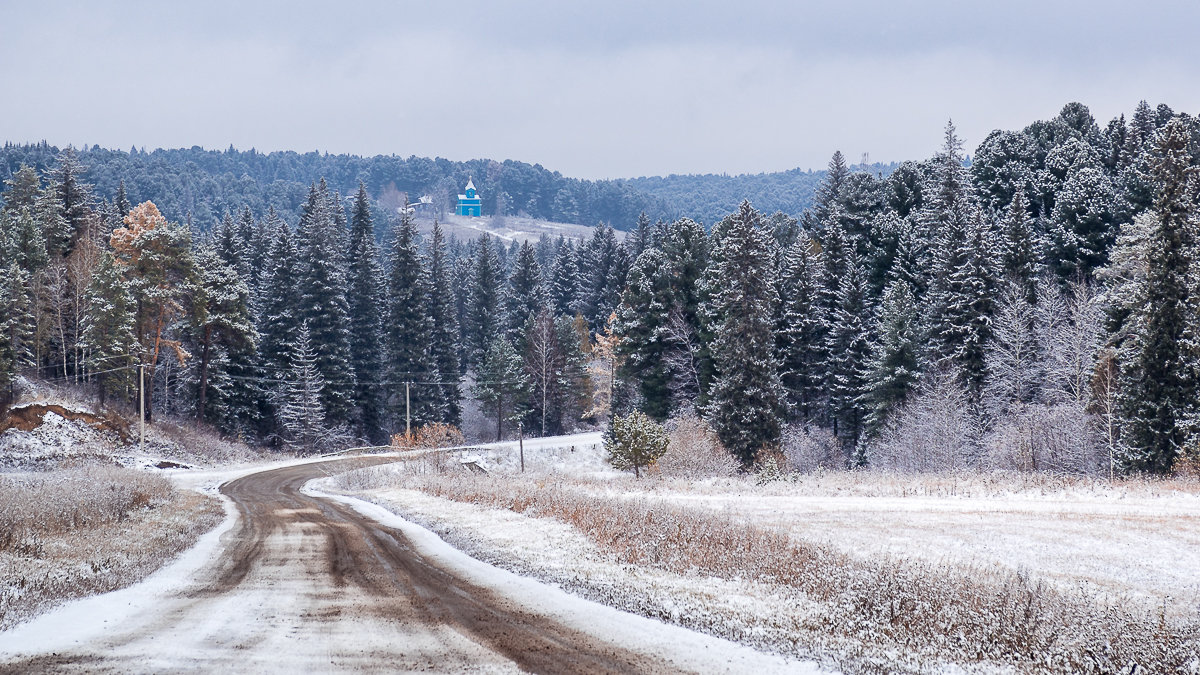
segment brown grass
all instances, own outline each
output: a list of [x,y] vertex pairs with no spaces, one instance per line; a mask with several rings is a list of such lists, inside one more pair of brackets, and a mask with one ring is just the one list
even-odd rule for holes
[[[855,558],[825,546],[799,540],[781,531],[746,522],[731,514],[671,504],[655,499],[593,495],[570,481],[541,481],[506,477],[503,483],[487,477],[426,472],[402,477],[399,485],[454,500],[568,522],[623,564],[651,566],[683,575],[752,580],[798,591],[818,605],[817,616],[804,619],[805,627],[834,641],[849,640],[881,649],[962,663],[980,662],[1010,666],[1022,672],[1089,673],[1116,672],[1136,662],[1151,672],[1175,672],[1189,667],[1200,655],[1200,625],[1195,621],[1174,621],[1121,603],[1057,589],[1030,576],[994,568],[977,568],[883,557]],[[347,479],[343,487],[370,488],[397,484],[395,474],[378,472]]]
[[0,631],[60,603],[126,586],[148,575],[194,543],[201,534],[216,525],[224,515],[218,501],[192,492],[174,490],[162,477],[113,467],[91,467],[82,469],[52,472],[21,480],[5,479],[0,486],[0,601]]

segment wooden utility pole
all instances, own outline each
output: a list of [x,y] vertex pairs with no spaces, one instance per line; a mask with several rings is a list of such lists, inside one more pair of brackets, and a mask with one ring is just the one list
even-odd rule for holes
[[518,422],[519,432],[519,444],[520,466],[520,470],[523,474],[525,470],[525,466],[523,450],[523,422]]
[[406,439],[411,442],[411,426],[410,403],[410,382],[405,381],[405,386],[406,392],[405,396],[406,404]]

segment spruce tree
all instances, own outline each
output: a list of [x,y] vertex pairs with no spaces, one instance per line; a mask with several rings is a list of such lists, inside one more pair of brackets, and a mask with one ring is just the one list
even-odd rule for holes
[[335,426],[352,422],[354,416],[355,373],[351,364],[349,311],[345,293],[345,275],[342,239],[344,235],[333,207],[334,200],[329,193],[324,179],[311,187],[297,230],[299,261],[300,318],[308,324],[316,360],[316,366],[324,380],[323,402],[328,422]]
[[305,453],[315,453],[324,447],[328,430],[327,417],[323,401],[327,399],[324,393],[325,382],[317,362],[318,358],[312,342],[307,322],[303,322],[296,337],[291,362],[287,370],[286,382],[277,405],[279,411],[278,416],[283,438],[287,446]]
[[264,279],[259,324],[261,339],[260,356],[268,378],[279,379],[286,375],[294,358],[294,342],[301,326],[300,307],[301,298],[297,284],[300,265],[298,252],[287,224],[281,220],[276,220],[274,233],[268,256],[271,267]]
[[23,370],[35,365],[33,346],[33,305],[29,274],[13,261],[6,265],[0,265],[0,401],[12,401],[16,375]]
[[511,341],[519,342],[524,327],[530,317],[535,315],[547,304],[540,267],[536,258],[536,253],[532,245],[525,240],[518,251],[507,286],[503,301],[506,333]]
[[866,390],[866,368],[869,355],[869,344],[867,339],[868,311],[866,304],[866,279],[856,254],[852,253],[848,261],[845,276],[839,285],[838,303],[831,317],[825,350],[829,359],[827,385],[835,434],[841,439],[845,448],[850,449],[856,447],[862,428],[863,417],[860,402]]
[[376,444],[382,444],[387,440],[383,427],[383,407],[381,382],[382,364],[382,335],[381,286],[383,278],[368,197],[364,184],[360,182],[351,217],[347,258],[347,300],[351,330],[350,339],[350,360],[356,376],[355,403],[358,412],[355,427],[358,436]]
[[866,370],[865,390],[862,402],[865,409],[865,430],[868,435],[875,435],[882,429],[892,412],[905,402],[916,388],[920,378],[920,356],[923,342],[920,326],[919,307],[909,284],[901,278],[889,283],[885,291],[875,329],[876,338],[871,347],[871,353]]
[[779,321],[776,336],[781,383],[790,409],[789,417],[807,421],[815,417],[817,403],[823,398],[825,345],[823,339],[828,327],[817,304],[820,284],[819,255],[814,252],[814,244],[805,232],[785,253],[781,272]]
[[434,403],[439,421],[457,426],[461,424],[460,364],[457,320],[450,265],[444,237],[440,226],[435,220],[428,251],[428,314],[431,321],[430,360],[437,375],[437,396]]
[[622,375],[636,381],[640,388],[642,410],[659,421],[665,420],[671,410],[671,374],[664,359],[666,350],[669,346],[668,333],[669,316],[676,302],[672,281],[672,269],[665,254],[657,248],[649,248],[640,256],[630,272],[614,326],[614,332],[620,339],[618,354],[625,358],[621,368]]
[[1009,282],[1024,290],[1026,299],[1031,303],[1036,302],[1036,291],[1039,268],[1037,251],[1038,247],[1034,238],[1023,191],[1017,191],[1001,224],[1002,247],[1000,268],[1005,279]]
[[47,245],[52,254],[64,257],[70,253],[79,237],[84,233],[91,215],[91,186],[81,181],[85,168],[80,164],[73,148],[68,147],[57,156],[58,164],[51,174],[51,182],[62,221],[62,229],[47,231]]
[[398,429],[407,418],[418,424],[428,422],[435,417],[433,406],[434,392],[429,385],[409,385],[409,396],[405,396],[404,383],[431,382],[437,376],[430,352],[432,326],[428,311],[429,292],[415,227],[411,219],[405,214],[393,232],[388,259],[385,329],[386,369],[394,395],[390,407]]
[[[218,253],[202,246],[194,255],[199,279],[193,292],[192,310],[190,316],[193,332],[192,341],[196,345],[197,389],[197,418],[206,420],[226,431],[236,431],[239,425],[252,421],[257,411],[257,399],[253,389],[242,382],[228,381],[230,358],[234,355],[253,355],[257,335],[251,322],[249,308],[249,290],[234,268],[222,260]],[[223,390],[217,396],[210,396],[210,383],[225,379]]]
[[747,465],[752,463],[760,451],[778,443],[781,431],[779,418],[780,390],[777,365],[775,361],[773,328],[777,295],[769,235],[762,230],[758,213],[744,200],[734,217],[729,218],[713,256],[716,266],[710,269],[715,333],[711,349],[716,373],[709,405],[709,419],[724,444]]
[[472,391],[473,395],[480,403],[486,415],[496,419],[496,441],[503,440],[504,423],[518,421],[526,414],[530,388],[530,384],[521,356],[507,339],[500,337],[493,340],[479,365]]
[[579,282],[575,246],[568,241],[559,247],[551,270],[549,288],[550,303],[558,314],[570,316],[577,310]]
[[467,296],[466,319],[464,330],[464,353],[468,367],[481,363],[500,327],[499,304],[499,291],[502,278],[502,271],[490,236],[485,233],[476,243],[476,254]]
[[1197,397],[1196,382],[1190,375],[1193,366],[1182,343],[1189,321],[1196,321],[1189,313],[1189,258],[1195,245],[1193,232],[1195,208],[1192,187],[1188,129],[1182,121],[1172,121],[1156,139],[1150,177],[1158,189],[1153,204],[1154,224],[1148,243],[1148,268],[1139,311],[1133,316],[1132,337],[1122,346],[1120,406],[1124,419],[1122,439],[1127,448],[1125,464],[1128,469],[1160,473],[1169,472],[1186,441],[1184,422]]

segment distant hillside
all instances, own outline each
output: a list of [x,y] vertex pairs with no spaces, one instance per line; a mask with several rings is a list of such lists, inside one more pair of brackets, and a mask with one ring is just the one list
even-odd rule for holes
[[[765,213],[780,211],[796,217],[810,206],[816,189],[825,176],[826,171],[794,169],[782,172],[738,175],[734,176],[710,174],[696,175],[672,175],[664,177],[644,177],[624,180],[622,183],[662,204],[666,215],[671,219],[686,216],[710,225],[734,211],[743,199],[749,199],[753,206]],[[888,175],[899,165],[875,163],[867,166],[855,165],[852,170]]]
[[[452,209],[457,194],[471,177],[479,190],[485,214],[494,214],[501,205],[506,214],[550,221],[594,225],[602,221],[624,230],[634,226],[641,211],[660,218],[664,210],[652,199],[615,180],[589,181],[566,177],[539,165],[513,161],[473,160],[464,162],[416,157],[336,155],[316,153],[238,151],[232,148],[222,151],[199,148],[119,151],[92,146],[76,152],[98,199],[112,199],[120,181],[124,181],[130,203],[152,200],[169,219],[192,222],[204,230],[228,211],[240,211],[245,204],[260,218],[272,206],[289,222],[296,223],[310,184],[322,178],[345,197],[352,196],[361,180],[373,198],[392,213],[406,194],[413,200],[423,195],[432,196],[436,210],[443,214]],[[0,151],[0,180],[7,180],[25,163],[43,172],[56,165],[59,148],[46,144],[20,145],[8,143]]]
[[[783,172],[733,176],[709,174],[592,181],[565,177],[540,165],[513,161],[474,160],[463,162],[418,157],[335,155],[316,153],[238,151],[232,148],[222,151],[199,148],[120,151],[93,146],[76,151],[87,181],[93,185],[95,197],[110,201],[123,180],[130,203],[152,200],[168,218],[207,229],[227,212],[238,212],[246,205],[260,218],[271,206],[290,223],[296,223],[310,184],[322,178],[348,199],[361,181],[386,213],[394,213],[406,194],[413,200],[426,194],[433,198],[435,215],[443,219],[452,211],[458,191],[472,177],[482,197],[485,216],[495,214],[500,207],[509,216],[545,221],[593,226],[602,222],[622,231],[632,229],[643,211],[653,220],[688,216],[709,225],[732,212],[744,198],[761,211],[800,215],[811,203],[813,194],[826,172],[796,169]],[[7,180],[25,163],[44,173],[56,165],[60,149],[45,143],[21,145],[6,143],[0,151],[0,180]],[[875,164],[866,169],[886,175],[896,166]]]

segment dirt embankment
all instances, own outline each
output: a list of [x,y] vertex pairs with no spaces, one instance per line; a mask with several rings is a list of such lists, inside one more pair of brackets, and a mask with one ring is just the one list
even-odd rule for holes
[[132,438],[128,423],[117,415],[109,413],[96,414],[83,411],[72,410],[56,404],[42,403],[30,403],[9,408],[0,413],[0,433],[12,429],[30,432],[41,426],[47,413],[54,413],[68,420],[84,422],[96,430],[115,433],[125,444],[131,442]]

